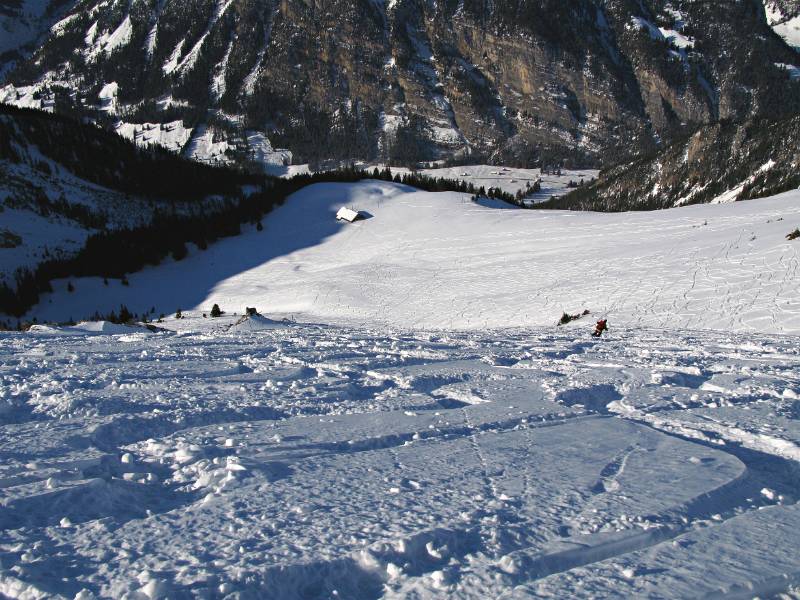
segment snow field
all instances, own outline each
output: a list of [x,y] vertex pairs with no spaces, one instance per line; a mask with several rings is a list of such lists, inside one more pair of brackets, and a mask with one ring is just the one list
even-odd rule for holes
[[182,121],[178,120],[170,123],[148,123],[138,124],[119,121],[115,126],[115,132],[141,146],[157,144],[176,152],[180,152],[192,137],[192,130],[184,127]]
[[[528,182],[532,186],[536,181],[540,181],[541,188],[540,192],[529,194],[528,201],[532,204],[540,203],[548,200],[553,196],[562,196],[572,190],[567,186],[570,181],[577,183],[582,179],[587,183],[593,178],[598,178],[599,170],[585,169],[579,170],[561,169],[561,175],[549,174],[543,174],[540,168],[533,169],[513,168],[490,165],[467,165],[463,166],[426,169],[419,169],[420,173],[433,177],[465,181],[473,184],[477,187],[492,188],[498,188],[507,193],[515,194],[520,190],[526,193]],[[399,168],[392,168],[393,173],[407,173],[409,169]],[[367,165],[368,170],[375,168]]]
[[777,6],[766,5],[765,7],[768,22],[774,31],[789,45],[800,51],[800,16],[794,17],[789,19],[785,17]]
[[[592,318],[607,317],[612,326],[800,333],[800,287],[798,245],[784,238],[800,219],[800,191],[765,199],[717,206],[693,206],[654,212],[609,214],[514,209],[497,202],[472,203],[468,195],[453,193],[430,194],[392,183],[369,181],[355,184],[320,184],[301,190],[263,220],[264,232],[251,228],[202,252],[193,249],[189,257],[178,263],[171,262],[130,275],[130,288],[95,278],[73,280],[75,292],[67,292],[67,281],[55,282],[53,295],[46,295],[27,317],[45,321],[87,318],[97,310],[104,314],[124,304],[137,313],[155,306],[157,314],[195,308],[208,311],[213,303],[240,314],[251,305],[272,318],[355,325],[387,325],[406,328],[472,329],[554,325],[563,312],[592,311]],[[334,219],[342,205],[370,213],[368,220],[345,225]]]
[[[264,331],[236,331],[234,315],[211,320],[190,312],[187,319],[162,324],[175,332],[148,334],[97,326],[95,331],[64,336],[57,330],[0,335],[0,558],[0,590],[7,596],[150,598],[182,597],[353,598],[528,597],[546,593],[559,597],[650,596],[668,589],[679,598],[751,589],[786,590],[800,571],[798,547],[796,398],[800,390],[800,354],[793,338],[755,334],[687,333],[618,329],[598,342],[574,328],[446,333],[284,324]],[[761,445],[765,436],[782,444]]]
[[[132,310],[172,314],[181,307],[186,318],[166,317],[156,332],[102,322],[0,334],[0,594],[10,597],[123,598],[318,598],[659,597],[745,597],[795,593],[800,583],[799,486],[800,294],[797,247],[784,238],[800,219],[799,192],[748,202],[641,213],[603,214],[521,210],[455,193],[430,194],[387,182],[311,185],[241,235],[129,276],[130,286],[89,278],[60,281],[30,314],[45,322],[116,310],[124,303]],[[366,212],[367,220],[345,225],[334,219],[342,205]],[[612,330],[599,341],[587,335],[598,317],[608,317]],[[586,309],[591,315],[557,328],[560,313]],[[203,318],[214,302],[228,313],[219,319]],[[241,318],[248,305],[266,315]]]

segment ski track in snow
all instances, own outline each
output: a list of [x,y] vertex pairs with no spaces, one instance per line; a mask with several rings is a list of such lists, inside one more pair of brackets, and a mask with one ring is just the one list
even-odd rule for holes
[[265,331],[229,331],[237,316],[207,319],[191,311],[184,320],[166,319],[164,333],[143,333],[117,326],[86,332],[53,328],[0,335],[0,594],[112,597],[227,597],[307,598],[450,597],[647,597],[668,589],[674,597],[736,596],[749,589],[782,592],[798,582],[798,478],[800,353],[794,337],[712,332],[679,332],[618,328],[602,340],[591,340],[581,328],[542,328],[448,333],[264,322]]
[[[664,597],[744,598],[796,592],[800,582],[800,362],[797,246],[783,239],[800,215],[797,192],[751,202],[618,215],[517,210],[455,194],[429,194],[382,182],[311,186],[266,217],[262,233],[252,229],[184,258],[129,275],[130,286],[89,278],[58,282],[31,315],[57,320],[120,307],[170,313],[183,306],[186,319],[165,318],[160,332],[100,322],[72,327],[38,326],[28,333],[0,333],[0,596],[34,598],[391,598]],[[341,205],[367,211],[369,219],[347,226],[333,220]],[[587,335],[596,316],[608,316],[612,330],[599,341]],[[593,313],[562,328],[554,325],[563,310],[576,313],[585,307]],[[233,314],[213,320],[202,315],[214,301]],[[238,322],[245,306],[255,306],[269,315]]]
[[[67,280],[57,281],[27,317],[45,321],[87,318],[96,311],[106,314],[124,304],[138,313],[156,306],[156,314],[174,312],[177,307],[209,309],[214,302],[229,310],[243,311],[246,306],[256,306],[274,315],[306,321],[356,325],[377,323],[406,328],[467,329],[553,325],[564,312],[575,313],[586,309],[616,325],[673,329],[707,329],[800,334],[800,246],[784,238],[800,218],[800,192],[727,205],[702,205],[650,212],[610,214],[522,210],[495,202],[471,203],[468,194],[420,192],[402,185],[370,181],[357,184],[323,184],[307,187],[263,219],[263,233],[248,225],[242,235],[221,241],[202,253],[192,247],[189,258],[130,274],[130,288],[93,278],[73,279],[74,294],[67,291]],[[210,131],[198,127],[186,153],[208,157],[222,151],[225,142],[212,143]],[[365,211],[373,217],[348,226],[333,218],[342,205]]]

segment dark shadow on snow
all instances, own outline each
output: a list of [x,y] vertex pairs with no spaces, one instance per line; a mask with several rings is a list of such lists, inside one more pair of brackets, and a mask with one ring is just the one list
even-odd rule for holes
[[[417,191],[409,186],[367,181],[356,187],[351,184],[323,183],[310,186],[291,196],[284,205],[277,208],[265,218],[263,231],[250,230],[238,236],[223,239],[203,251],[196,251],[180,262],[168,262],[131,275],[129,286],[122,286],[117,280],[109,280],[109,285],[105,287],[100,279],[90,282],[76,280],[74,293],[58,295],[58,318],[86,319],[96,310],[104,315],[124,304],[133,312],[140,313],[155,307],[157,313],[172,314],[178,308],[189,308],[201,305],[221,282],[283,256],[318,245],[344,228],[367,226],[336,221],[337,210],[342,206],[353,206],[358,210],[358,198],[367,195],[390,198],[397,194]],[[29,314],[48,319],[55,317],[48,313],[50,295],[45,295]],[[221,307],[230,311],[244,311],[245,307]],[[264,296],[269,288],[269,281],[264,281]],[[370,219],[372,214],[362,210]]]

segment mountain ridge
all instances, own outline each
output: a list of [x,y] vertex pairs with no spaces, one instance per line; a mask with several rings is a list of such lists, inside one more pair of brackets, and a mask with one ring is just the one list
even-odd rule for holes
[[[80,0],[50,31],[42,45],[8,74],[1,101],[87,116],[134,139],[152,125],[174,124],[181,135],[167,142],[185,155],[204,162],[286,166],[292,162],[314,162],[331,158],[377,160],[399,164],[445,159],[472,162],[481,159],[523,166],[543,164],[605,165],[647,154],[719,119],[745,120],[754,116],[785,116],[800,111],[798,85],[780,65],[795,65],[798,55],[771,29],[762,3],[635,2],[628,0],[523,3],[514,0],[445,2],[359,0],[306,3],[299,0],[118,0],[102,2]],[[792,15],[785,0],[769,9]],[[752,38],[751,48],[740,49],[742,31]]]
[[602,172],[599,179],[568,194],[540,205],[544,208],[604,211],[649,210],[704,203],[723,203],[771,196],[800,187],[800,115],[779,121],[753,120],[742,123],[727,121],[708,125],[682,140],[677,141],[656,155],[621,164]]

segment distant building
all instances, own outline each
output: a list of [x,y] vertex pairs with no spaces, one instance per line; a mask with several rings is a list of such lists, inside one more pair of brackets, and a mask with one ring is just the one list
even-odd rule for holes
[[351,223],[366,218],[360,212],[346,207],[341,207],[336,216],[336,220],[345,221]]

